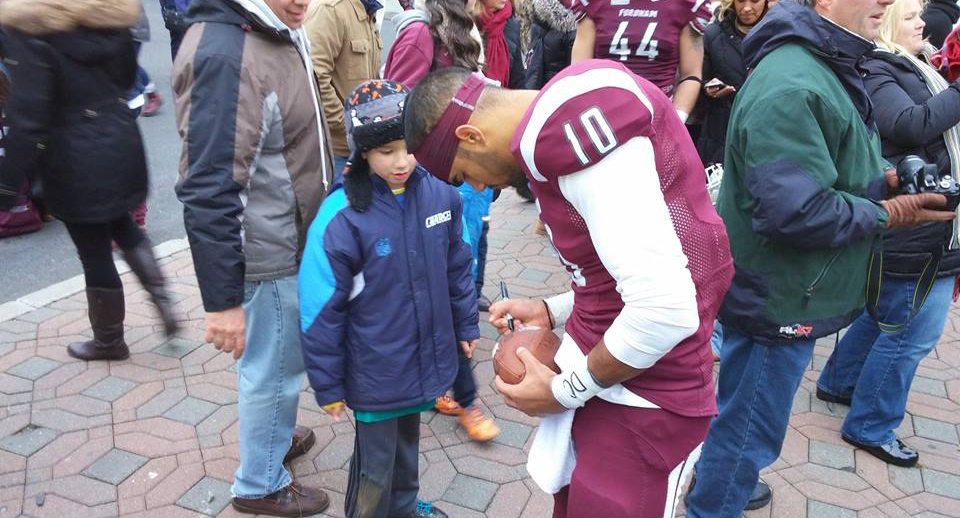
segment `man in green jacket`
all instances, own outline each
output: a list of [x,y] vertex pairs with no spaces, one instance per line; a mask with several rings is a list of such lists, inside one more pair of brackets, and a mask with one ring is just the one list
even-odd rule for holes
[[951,212],[934,210],[945,206],[946,198],[935,194],[887,197],[896,188],[895,175],[881,155],[879,140],[871,115],[872,108],[856,62],[872,48],[882,15],[893,0],[784,0],[765,17],[744,42],[744,57],[753,72],[737,96],[730,121],[723,182],[717,206],[728,230],[737,273],[719,312],[724,334],[718,390],[719,415],[710,428],[697,469],[697,481],[689,499],[688,518],[740,516],[762,470],[778,458],[788,425],[793,399],[813,352],[816,339],[839,331],[863,312],[869,258],[874,244],[885,229],[954,218]]

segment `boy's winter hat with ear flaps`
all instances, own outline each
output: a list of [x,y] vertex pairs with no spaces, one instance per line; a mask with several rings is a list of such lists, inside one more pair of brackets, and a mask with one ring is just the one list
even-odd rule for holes
[[363,158],[362,153],[396,140],[404,140],[403,107],[409,89],[402,84],[387,80],[369,80],[358,85],[346,100],[344,117],[348,143],[351,151],[351,156],[344,172],[343,182],[351,207],[362,212],[368,208],[371,200],[371,186],[367,161]]

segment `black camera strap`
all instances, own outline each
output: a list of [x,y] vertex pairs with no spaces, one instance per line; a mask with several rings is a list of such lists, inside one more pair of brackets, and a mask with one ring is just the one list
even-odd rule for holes
[[881,291],[883,275],[883,253],[882,238],[880,238],[872,251],[868,269],[868,275],[866,289],[866,308],[869,314],[876,322],[882,333],[896,333],[902,331],[922,307],[936,280],[943,254],[943,248],[941,247],[929,257],[918,278],[911,305],[910,314],[903,323],[893,324],[881,321],[877,313]]

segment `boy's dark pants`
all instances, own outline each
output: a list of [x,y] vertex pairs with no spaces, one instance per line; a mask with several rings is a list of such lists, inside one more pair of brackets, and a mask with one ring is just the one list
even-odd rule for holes
[[419,487],[418,464],[420,417],[419,412],[409,415],[374,423],[356,422],[356,432],[355,447],[351,463],[345,502],[345,510],[347,518],[383,518],[410,515],[415,509]]
[[[459,356],[458,372],[452,387],[455,401],[463,408],[468,408],[473,404],[476,394],[476,384],[473,376],[472,369],[471,360],[467,358],[458,344],[457,348]],[[489,223],[484,221],[483,230],[479,239],[477,267],[476,291],[479,296],[483,283],[487,249],[487,236],[489,229]]]
[[477,388],[472,371],[471,359],[467,358],[459,344],[456,345],[459,357],[458,371],[452,387],[454,399],[461,407],[465,409],[473,405],[476,395]]

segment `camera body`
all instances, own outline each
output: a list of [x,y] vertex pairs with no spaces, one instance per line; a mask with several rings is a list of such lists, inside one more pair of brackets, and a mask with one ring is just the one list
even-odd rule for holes
[[960,186],[950,173],[940,175],[936,164],[929,164],[916,155],[908,155],[897,165],[897,176],[899,181],[901,193],[906,194],[916,194],[928,192],[944,195],[947,199],[947,207],[943,210],[955,211],[960,203]]

